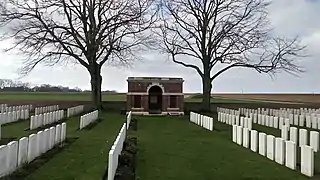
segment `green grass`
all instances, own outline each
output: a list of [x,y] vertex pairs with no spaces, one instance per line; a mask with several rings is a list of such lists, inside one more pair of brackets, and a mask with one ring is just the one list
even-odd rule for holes
[[189,122],[184,118],[144,117],[138,117],[138,148],[136,174],[138,180],[193,180],[197,179],[202,180],[210,180],[214,179],[229,180],[249,179],[256,180],[287,179],[309,179],[296,172],[291,170],[253,152],[248,149],[239,146],[231,141],[231,126],[226,125],[215,122],[216,131],[211,132]]
[[[56,154],[38,168],[31,173],[24,179],[29,180],[75,180],[73,179],[82,180],[101,180],[107,168],[108,157],[108,153],[126,117],[122,115],[102,112],[100,116],[101,121],[90,129],[78,131],[79,123],[79,117],[71,118],[67,120],[67,140],[74,140],[74,142]],[[32,132],[23,130],[29,127],[29,121],[25,121],[5,126],[3,126],[3,137],[6,139],[15,139],[29,134]]]
[[[8,93],[6,92],[1,92],[0,95],[0,100],[50,100],[55,101],[53,100],[78,101],[90,101],[91,97],[90,93],[85,92],[75,93],[66,93],[46,92],[21,92],[23,93],[17,92]],[[103,93],[102,96],[102,100],[105,101],[126,101],[126,94],[121,93],[115,94],[107,93]]]

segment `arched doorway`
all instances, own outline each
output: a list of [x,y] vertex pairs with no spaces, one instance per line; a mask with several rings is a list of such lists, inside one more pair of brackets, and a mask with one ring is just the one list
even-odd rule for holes
[[155,85],[151,87],[148,92],[148,101],[149,113],[152,114],[161,114],[162,110],[162,94],[163,94],[162,90],[159,86]]

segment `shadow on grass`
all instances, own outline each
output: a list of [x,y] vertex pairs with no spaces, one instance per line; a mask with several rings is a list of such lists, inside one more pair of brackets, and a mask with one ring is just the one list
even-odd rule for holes
[[0,143],[0,145],[5,145],[12,141],[16,140],[17,138],[10,137],[8,138],[1,138]]
[[17,124],[22,123],[25,121],[28,121],[30,119],[20,119],[17,121],[4,124],[0,125],[3,127]]
[[79,137],[74,137],[70,138],[67,138],[65,142],[61,145],[57,146],[46,153],[35,159],[35,160],[28,164],[26,164],[20,168],[18,169],[13,173],[11,175],[0,178],[0,180],[22,180],[26,179],[26,177],[34,172],[38,169],[44,164],[46,163],[57,154],[73,144]]

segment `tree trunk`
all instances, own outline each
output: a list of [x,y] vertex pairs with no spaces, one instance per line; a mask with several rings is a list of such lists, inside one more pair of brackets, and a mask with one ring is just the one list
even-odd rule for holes
[[211,106],[210,108],[211,103],[210,102],[211,96],[211,92],[212,86],[210,77],[210,73],[205,67],[204,72],[204,73],[202,77],[203,91],[202,95],[203,95],[201,111],[204,112],[211,112]]
[[91,69],[90,71],[91,81],[91,88],[92,104],[95,109],[101,110],[102,108],[102,99],[101,92],[102,76],[100,74],[100,67],[98,65],[94,65]]

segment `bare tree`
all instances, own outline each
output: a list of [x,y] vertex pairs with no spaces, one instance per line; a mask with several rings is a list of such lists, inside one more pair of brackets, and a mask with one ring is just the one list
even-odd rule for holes
[[2,39],[14,39],[14,46],[6,50],[18,49],[26,57],[21,73],[27,74],[34,69],[37,64],[43,64],[48,66],[52,66],[58,63],[71,62],[79,63],[88,70],[91,77],[92,101],[97,108],[101,108],[101,84],[102,82],[101,69],[106,62],[118,65],[126,65],[137,58],[137,51],[143,50],[153,42],[148,32],[156,20],[157,8],[153,0],[8,0],[7,3],[0,4],[0,24],[7,30]]
[[281,70],[291,73],[298,73],[303,71],[301,67],[297,65],[295,60],[302,56],[303,46],[299,45],[298,38],[291,39],[275,37],[271,32],[270,25],[267,19],[267,8],[269,4],[262,0],[163,0],[161,31],[159,34],[163,40],[162,50],[176,63],[186,67],[195,69],[201,77],[203,86],[203,97],[202,106],[203,110],[210,110],[210,101],[212,86],[212,81],[224,72],[235,67],[242,67],[251,68],[261,73],[269,73],[273,74]]

